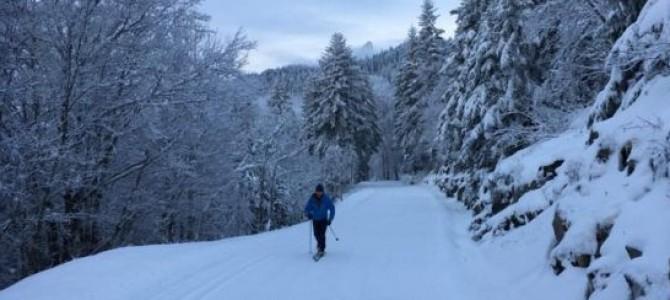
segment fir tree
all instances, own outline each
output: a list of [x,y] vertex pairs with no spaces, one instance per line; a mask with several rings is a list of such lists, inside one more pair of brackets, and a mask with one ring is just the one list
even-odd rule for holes
[[429,141],[433,140],[434,130],[437,116],[431,116],[429,109],[438,105],[439,96],[434,96],[433,92],[441,80],[440,73],[444,62],[446,43],[441,35],[444,31],[436,26],[438,17],[437,10],[431,0],[424,0],[422,7],[422,12],[418,19],[420,28],[418,34],[414,31],[406,45],[406,54],[396,77],[397,101],[395,109],[397,114],[396,127],[397,145],[402,152],[403,160],[403,171],[412,173],[433,168],[435,157],[434,152]]
[[426,106],[422,103],[421,92],[425,86],[420,78],[418,62],[418,40],[416,30],[413,26],[409,32],[409,36],[407,40],[407,51],[406,56],[396,78],[395,105],[394,103],[396,143],[402,154],[403,159],[402,168],[404,172],[417,172],[421,167],[419,163],[421,152],[420,145],[423,134],[423,112]]
[[347,149],[356,155],[358,160],[358,170],[355,176],[359,180],[367,177],[368,161],[371,155],[376,151],[380,141],[379,130],[376,123],[377,119],[373,97],[367,78],[357,65],[343,35],[335,33],[320,62],[320,73],[312,82],[308,88],[305,98],[306,138],[310,152],[323,157],[329,147],[337,146],[343,149]]
[[272,89],[270,98],[268,101],[268,106],[272,112],[276,114],[281,115],[289,110],[291,105],[289,92],[288,85],[284,79],[278,79],[274,85]]
[[417,47],[417,55],[421,78],[426,84],[426,92],[430,91],[438,81],[438,75],[444,61],[444,55],[445,42],[441,35],[445,31],[437,27],[436,23],[439,16],[432,0],[425,0],[422,5],[422,12],[419,18],[419,24],[420,28]]
[[[451,66],[458,68],[458,74],[446,96],[447,103],[441,122],[442,137],[448,144],[448,169],[460,171],[468,169],[486,169],[494,167],[500,158],[510,155],[528,144],[535,125],[532,115],[531,89],[529,87],[533,82],[529,73],[528,44],[523,41],[521,35],[521,13],[523,8],[517,0],[501,0],[496,3],[481,4],[477,1],[465,1],[459,10],[459,26],[456,39],[457,53],[453,55]],[[487,16],[487,22],[480,23],[474,22],[475,16]]]

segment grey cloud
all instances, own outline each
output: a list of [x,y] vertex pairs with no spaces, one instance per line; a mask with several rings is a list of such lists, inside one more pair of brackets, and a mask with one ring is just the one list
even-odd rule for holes
[[[421,4],[421,0],[342,0],[338,1],[310,0],[275,1],[267,0],[248,0],[243,2],[223,0],[205,0],[201,7],[202,11],[212,17],[211,24],[223,35],[230,34],[240,27],[244,29],[251,39],[258,42],[258,49],[250,54],[250,64],[247,69],[253,71],[260,71],[266,68],[295,63],[316,62],[333,32],[342,32],[353,46],[361,45],[367,41],[371,41],[378,47],[387,47],[397,43],[403,39],[409,26],[416,23]],[[440,25],[448,31],[453,31],[453,17],[447,13],[458,5],[459,0],[441,0],[436,2],[442,16]]]

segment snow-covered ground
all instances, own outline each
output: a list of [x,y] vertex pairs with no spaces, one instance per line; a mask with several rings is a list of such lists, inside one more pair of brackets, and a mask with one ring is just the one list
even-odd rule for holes
[[[318,263],[312,262],[308,250],[309,227],[307,223],[268,233],[213,242],[123,248],[77,260],[27,278],[0,293],[2,300],[152,299],[412,299],[582,299],[584,294],[584,275],[567,272],[556,278],[546,258],[552,237],[521,229],[499,239],[478,243],[471,241],[467,228],[471,220],[469,213],[456,201],[445,199],[433,185],[409,186],[393,183],[368,183],[360,186],[339,204],[334,227],[341,240],[337,243],[329,233],[327,256]],[[538,222],[551,223],[550,217]]]

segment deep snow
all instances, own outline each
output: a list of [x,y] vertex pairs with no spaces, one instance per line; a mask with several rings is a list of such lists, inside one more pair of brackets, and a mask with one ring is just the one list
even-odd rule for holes
[[[309,256],[307,223],[268,233],[213,242],[123,248],[76,260],[25,279],[0,293],[1,300],[135,299],[431,299],[582,299],[584,294],[583,274],[563,273],[559,278],[553,275],[546,256],[553,237],[521,229],[501,238],[477,244],[471,240],[467,228],[471,219],[469,213],[456,201],[446,199],[431,185],[409,186],[393,183],[368,183],[360,186],[339,204],[337,218],[333,225],[341,239],[338,243],[328,236],[328,255],[316,264]],[[538,221],[550,223],[549,217]]]

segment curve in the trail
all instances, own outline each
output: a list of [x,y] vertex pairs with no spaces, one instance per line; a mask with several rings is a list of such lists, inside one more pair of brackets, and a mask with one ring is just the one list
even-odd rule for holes
[[448,201],[432,186],[407,186],[394,183],[363,184],[338,205],[337,218],[333,225],[340,237],[339,243],[329,236],[326,257],[316,264],[309,256],[309,224],[305,223],[285,229],[258,235],[229,239],[215,242],[124,248],[77,260],[30,277],[1,292],[0,299],[64,300],[83,299],[153,299],[157,300],[234,299],[510,299],[516,297],[509,288],[512,281],[483,253],[481,248],[470,240],[467,231],[470,215],[456,202]]

